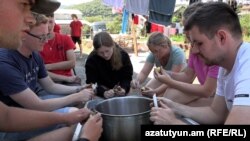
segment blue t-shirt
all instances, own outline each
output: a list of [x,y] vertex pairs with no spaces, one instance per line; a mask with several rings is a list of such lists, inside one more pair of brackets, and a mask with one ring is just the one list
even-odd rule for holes
[[[162,66],[165,70],[172,70],[172,67],[175,65],[179,65],[184,64],[183,70],[185,68],[187,64],[186,61],[185,53],[184,52],[180,47],[172,46],[171,53],[170,51],[170,56],[166,65],[164,66]],[[154,55],[151,51],[146,60],[146,62],[148,62],[156,65],[156,67],[160,67],[161,66],[160,62],[157,58],[156,59]]]
[[0,100],[6,104],[10,106],[20,106],[9,97],[9,95],[10,95],[21,92],[28,88],[35,92],[36,87],[39,79],[45,78],[48,75],[44,65],[43,61],[38,53],[33,52],[31,56],[28,58],[24,56],[17,51],[15,50],[11,50],[0,48],[0,81],[1,79],[0,88]]

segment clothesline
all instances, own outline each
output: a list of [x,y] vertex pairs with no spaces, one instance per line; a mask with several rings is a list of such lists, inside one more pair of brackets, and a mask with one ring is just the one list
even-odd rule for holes
[[102,0],[102,3],[105,5],[113,7],[117,9],[125,9],[127,12],[136,14],[141,15],[148,16],[148,20],[151,22],[158,24],[164,25],[166,26],[170,24],[171,23],[171,19],[174,11],[176,0]]

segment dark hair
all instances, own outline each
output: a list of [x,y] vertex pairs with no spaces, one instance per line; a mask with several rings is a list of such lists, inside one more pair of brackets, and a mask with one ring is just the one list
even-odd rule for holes
[[167,45],[171,50],[172,46],[171,40],[160,32],[155,32],[151,33],[151,34],[148,39],[147,44],[148,47],[151,47],[159,45],[159,46],[163,46]]
[[72,14],[71,17],[74,18],[78,19],[77,15],[76,14]]
[[118,46],[113,40],[111,36],[106,32],[100,32],[96,34],[93,39],[93,45],[95,50],[97,50],[101,47],[103,46],[108,47],[114,48],[113,49],[113,54],[111,58],[111,63],[114,70],[118,70],[123,66],[122,61],[121,54],[120,50],[121,50]]
[[238,38],[242,38],[242,31],[239,20],[238,16],[228,4],[221,2],[209,2],[211,3],[207,3],[201,8],[197,9],[194,13],[189,16],[184,25],[184,29],[187,31],[193,28],[193,26],[197,26],[200,32],[205,34],[207,37],[211,39],[215,34],[219,28],[223,27],[228,29],[234,37]]
[[196,2],[194,3],[193,3],[186,8],[182,15],[182,16],[185,20],[189,18],[188,17],[192,14],[198,9],[205,5],[205,3],[200,2]]
[[[182,15],[182,22],[184,25],[187,19],[188,19],[191,14],[192,14],[198,9],[205,5],[205,3],[200,2],[197,2],[193,3],[186,8]],[[189,43],[190,41],[189,37],[186,33],[185,36],[186,34],[185,39],[185,43]]]

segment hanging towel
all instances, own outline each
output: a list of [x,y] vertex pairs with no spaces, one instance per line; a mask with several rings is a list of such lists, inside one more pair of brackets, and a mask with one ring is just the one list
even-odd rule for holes
[[176,0],[149,0],[149,21],[155,23],[167,26],[172,23],[171,22],[171,21],[175,6]]
[[131,13],[142,15],[148,15],[148,8],[149,0],[126,0],[125,7],[125,9]]
[[134,15],[133,20],[134,24],[137,25],[138,25],[139,21],[139,19],[138,15]]
[[125,8],[123,11],[122,24],[122,28],[121,32],[122,34],[126,34],[127,32],[128,23],[129,17],[129,13]]

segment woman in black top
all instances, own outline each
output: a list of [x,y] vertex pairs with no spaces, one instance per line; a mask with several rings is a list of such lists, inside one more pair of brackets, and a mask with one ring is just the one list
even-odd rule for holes
[[122,96],[128,93],[130,89],[130,83],[132,79],[133,69],[128,53],[122,49],[115,43],[110,35],[106,32],[100,32],[94,36],[93,42],[94,50],[90,54],[87,59],[85,67],[86,69],[86,84],[97,84],[96,91],[97,96],[108,98],[115,96],[115,95]]

